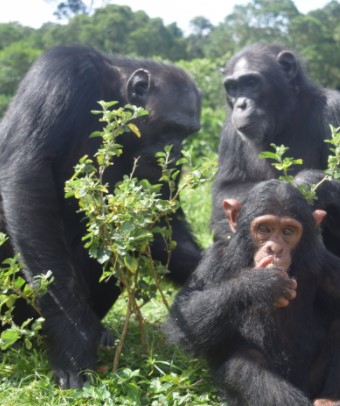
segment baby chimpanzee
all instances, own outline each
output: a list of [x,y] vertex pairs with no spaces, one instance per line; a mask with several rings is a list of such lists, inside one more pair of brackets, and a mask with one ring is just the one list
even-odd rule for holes
[[327,212],[320,210],[312,211],[304,198],[296,188],[277,180],[271,180],[260,183],[252,188],[242,206],[234,199],[224,200],[224,209],[233,233],[229,241],[219,239],[206,251],[200,264],[175,299],[166,328],[170,341],[178,344],[195,356],[202,356],[208,361],[217,383],[228,406],[275,406],[335,405],[340,398],[340,259],[326,250],[320,237],[319,226]]

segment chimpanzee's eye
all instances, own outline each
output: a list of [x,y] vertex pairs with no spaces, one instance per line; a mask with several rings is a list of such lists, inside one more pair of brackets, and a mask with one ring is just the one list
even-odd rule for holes
[[257,229],[257,231],[261,234],[270,234],[271,232],[271,227],[269,225],[265,224],[260,224]]
[[237,90],[237,82],[235,81],[229,80],[225,82],[224,86],[226,91],[228,95],[232,96],[235,95],[235,94]]
[[295,233],[295,229],[292,227],[286,227],[285,229],[284,227],[283,234],[286,236],[291,236]]
[[252,77],[247,77],[244,82],[245,86],[249,88],[255,88],[257,87],[259,83],[257,78],[250,76]]

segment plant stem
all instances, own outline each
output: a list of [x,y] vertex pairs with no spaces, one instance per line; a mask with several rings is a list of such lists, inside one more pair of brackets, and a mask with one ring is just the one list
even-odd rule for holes
[[152,275],[156,285],[157,289],[159,292],[161,296],[163,303],[166,307],[169,312],[170,307],[164,294],[162,287],[161,287],[159,279],[154,267],[154,264],[152,260],[151,252],[150,247],[148,247],[147,252],[147,254],[151,261],[150,260],[151,265]]
[[114,359],[113,364],[113,372],[117,371],[119,366],[120,356],[123,349],[126,337],[128,331],[129,323],[131,315],[131,304],[129,299],[128,301],[127,310],[124,324],[123,329],[121,333],[117,347],[115,351]]

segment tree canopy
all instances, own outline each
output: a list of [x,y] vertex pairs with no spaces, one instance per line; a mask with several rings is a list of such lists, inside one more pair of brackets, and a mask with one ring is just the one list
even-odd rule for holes
[[[340,5],[338,1],[332,0],[323,8],[304,14],[300,13],[292,0],[282,0],[275,2],[268,0],[251,0],[247,5],[236,5],[231,13],[224,18],[223,22],[215,26],[205,16],[196,16],[191,22],[191,33],[186,36],[176,24],[165,25],[162,19],[149,17],[144,11],[133,12],[130,7],[111,4],[104,7],[93,10],[93,1],[69,0],[62,2],[56,1],[56,14],[65,23],[47,23],[38,29],[29,28],[16,23],[0,23],[0,116],[4,110],[15,91],[17,84],[35,58],[47,49],[57,44],[82,44],[91,46],[108,53],[157,58],[175,62],[186,61],[186,66],[193,74],[209,99],[211,107],[220,102],[221,89],[218,70],[229,57],[246,45],[254,42],[281,43],[298,51],[306,62],[308,72],[314,80],[323,86],[340,88]],[[204,74],[199,72],[202,67]]]

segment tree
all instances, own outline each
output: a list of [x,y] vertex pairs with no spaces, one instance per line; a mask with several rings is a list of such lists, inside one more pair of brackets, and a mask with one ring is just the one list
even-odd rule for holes
[[297,40],[292,40],[292,47],[298,50],[306,62],[307,68],[309,73],[320,85],[328,87],[337,87],[340,83],[340,47],[329,33],[328,29],[318,20],[310,16],[302,16],[295,20],[291,27],[292,39],[296,35]]
[[0,24],[0,50],[2,50],[11,44],[29,36],[34,32],[34,29],[29,27],[24,27],[16,22],[8,23]]
[[300,14],[294,4],[291,0],[282,0],[275,2],[268,0],[254,0],[243,7],[242,5],[235,6],[233,13],[225,19],[225,24],[229,27],[229,31],[237,45],[240,48],[254,42],[284,42],[288,32],[290,22]]
[[91,0],[89,6],[86,5],[84,1],[80,0],[67,0],[58,4],[57,9],[54,13],[54,14],[57,18],[61,20],[64,19],[68,19],[75,15],[80,14],[88,14],[92,8],[93,2],[93,0]]
[[19,82],[28,69],[29,67],[41,52],[41,51],[27,46],[24,41],[22,41],[13,43],[0,51],[0,67],[1,65],[0,74],[0,117],[2,116],[11,98],[14,93]]
[[188,38],[188,52],[192,58],[199,58],[204,57],[204,49],[203,51],[204,46],[209,40],[209,35],[213,27],[212,23],[205,17],[200,16],[196,17],[190,21],[190,26],[192,30],[192,34]]
[[204,37],[208,35],[213,27],[212,23],[207,18],[202,16],[197,16],[199,17],[196,17],[190,21],[190,26],[192,30],[194,35],[196,35],[200,37]]
[[212,60],[205,58],[194,59],[189,61],[179,61],[178,63],[181,67],[190,72],[198,86],[203,92],[201,121],[202,125],[201,131],[187,138],[184,143],[184,148],[192,147],[194,160],[200,161],[204,157],[211,156],[217,153],[220,134],[225,117],[225,102],[226,104],[225,93],[222,84],[222,76],[220,72],[226,58],[225,57]]

